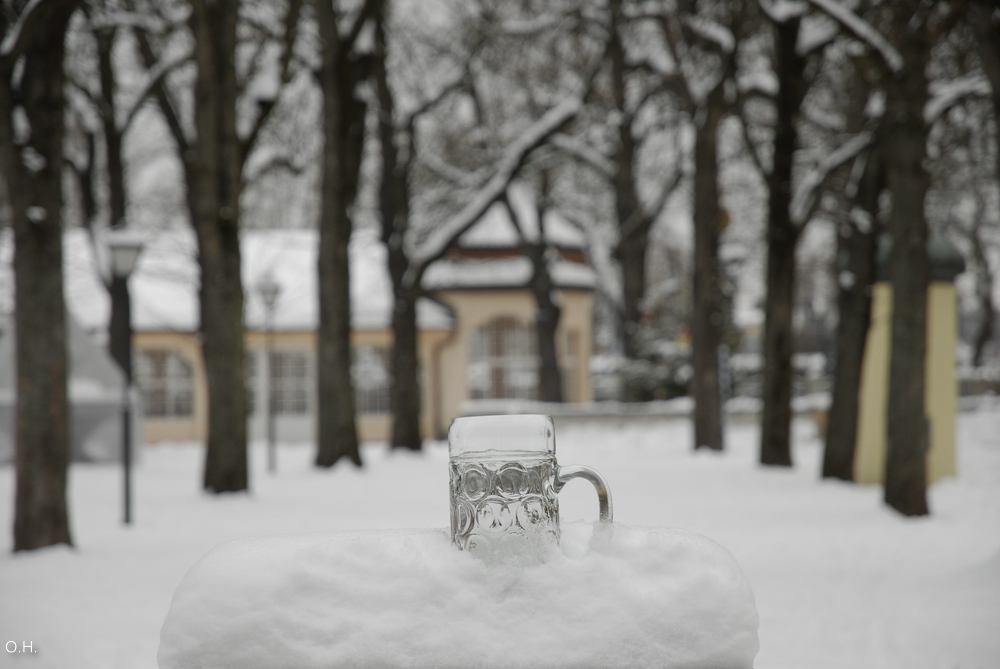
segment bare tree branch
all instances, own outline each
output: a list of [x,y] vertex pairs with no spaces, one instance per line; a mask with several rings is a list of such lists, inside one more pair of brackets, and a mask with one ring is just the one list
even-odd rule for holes
[[569,98],[547,112],[505,150],[494,175],[486,185],[465,207],[432,231],[425,242],[412,255],[412,262],[403,281],[409,286],[415,286],[427,266],[444,255],[447,250],[456,239],[478,221],[488,208],[501,197],[529,154],[560,128],[578,115],[583,106],[583,95]]
[[815,212],[819,203],[819,192],[833,171],[856,157],[874,141],[874,133],[866,130],[850,138],[839,147],[828,155],[817,165],[803,177],[800,186],[794,194],[790,206],[790,214],[793,223],[800,226],[806,223]]
[[4,61],[5,67],[12,67],[14,62],[19,58],[26,46],[27,41],[31,38],[37,24],[45,19],[45,11],[52,5],[60,0],[30,0],[18,16],[15,23],[10,28],[0,44],[0,61]]
[[[749,124],[747,116],[746,104],[748,101],[747,97],[737,86],[737,106],[739,113],[739,117],[741,134],[748,153],[759,172],[762,176],[768,176],[771,172],[771,168],[765,165],[764,161],[751,138],[749,132]],[[769,100],[773,101],[773,96]]]
[[[378,14],[383,0],[365,0],[365,1],[353,23],[347,32],[344,38],[344,42],[345,50],[349,50],[355,43],[368,20],[373,18]],[[328,2],[332,0],[318,0]]]
[[[190,140],[184,130],[176,104],[166,86],[166,81],[165,77],[156,78],[152,91],[178,149],[178,153],[182,160],[186,160],[190,147]],[[155,54],[145,31],[137,28],[134,32],[144,67],[149,71],[155,69],[159,61]]]
[[612,179],[616,171],[614,164],[602,153],[575,137],[560,133],[556,133],[549,139],[549,144],[566,154],[576,159],[592,169],[605,179]]
[[[284,33],[281,45],[282,49],[280,64],[280,76],[281,88],[288,84],[292,77],[291,64],[293,60],[292,55],[298,32],[298,24],[304,0],[290,0],[284,23]],[[258,100],[258,113],[248,134],[240,143],[244,164],[249,153],[254,147],[261,131],[269,118],[276,104],[276,98]],[[280,87],[275,96],[280,96],[281,91]]]
[[833,0],[807,0],[813,5],[839,23],[858,38],[866,43],[879,53],[887,67],[894,73],[900,73],[903,68],[903,59],[899,53],[878,30],[869,23],[845,6]]
[[968,97],[990,97],[993,93],[990,82],[980,74],[976,73],[962,78],[946,82],[942,85],[931,85],[932,96],[927,102],[924,109],[924,120],[931,125],[945,113],[964,99]]
[[672,195],[679,185],[684,176],[684,172],[678,168],[674,173],[673,178],[665,183],[656,199],[648,206],[643,208],[651,223],[660,215]]
[[584,234],[587,240],[588,256],[593,267],[599,278],[597,286],[613,306],[620,317],[624,317],[625,311],[622,282],[619,274],[612,259],[612,252],[606,241],[599,232],[597,224],[591,219],[586,217],[580,213],[560,208],[559,212],[565,219]]
[[138,94],[131,108],[127,111],[123,120],[118,126],[120,132],[124,134],[129,128],[142,106],[161,84],[168,75],[191,61],[193,54],[189,51],[176,58],[168,61],[161,60],[148,72],[149,78]]
[[476,188],[481,186],[485,181],[482,170],[471,173],[466,170],[447,163],[433,152],[419,154],[418,159],[421,164],[436,175],[451,184],[463,188]]

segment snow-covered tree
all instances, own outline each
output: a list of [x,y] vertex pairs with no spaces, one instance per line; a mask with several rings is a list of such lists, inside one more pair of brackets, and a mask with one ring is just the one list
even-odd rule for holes
[[63,200],[62,185],[64,122],[64,71],[65,37],[71,16],[78,6],[77,0],[30,0],[3,2],[0,13],[0,170],[3,217],[14,230],[16,373],[16,481],[14,531],[14,551],[29,550],[60,543],[71,544],[66,493],[69,454],[68,357],[63,288],[62,218]]
[[[677,132],[681,123],[671,102],[669,80],[679,73],[655,24],[659,14],[646,12],[631,3],[613,0],[604,13],[609,40],[605,67],[595,84],[595,91],[574,134],[557,134],[551,142],[561,153],[589,171],[613,203],[609,230],[594,229],[604,223],[592,207],[575,207],[567,201],[572,218],[587,232],[594,246],[602,244],[597,235],[607,236],[610,267],[598,267],[604,295],[619,313],[621,346],[627,359],[639,359],[643,354],[639,345],[643,300],[647,287],[647,255],[650,230],[683,177],[682,161],[678,160]],[[581,183],[579,196],[591,201]],[[595,248],[592,255],[604,253]]]
[[193,50],[196,73],[184,69],[157,82],[153,94],[166,122],[184,170],[187,209],[196,234],[201,278],[199,295],[202,344],[208,382],[209,406],[208,436],[203,486],[216,493],[247,489],[246,397],[244,387],[243,294],[239,240],[240,196],[246,183],[248,161],[257,144],[262,130],[278,102],[282,89],[295,74],[293,50],[297,37],[302,0],[279,3],[248,0],[192,0],[188,3],[134,1],[137,12],[160,17],[169,25],[186,24],[188,29],[159,36],[139,25],[135,28],[140,54],[148,70],[164,60],[167,54],[187,48]]
[[[375,75],[379,113],[378,135],[382,162],[379,207],[394,294],[393,323],[393,380],[390,393],[394,416],[392,447],[420,449],[418,363],[416,347],[416,305],[424,273],[495,203],[504,197],[508,187],[533,152],[579,114],[591,87],[603,47],[603,35],[596,38],[583,34],[569,54],[589,64],[576,70],[566,70],[560,79],[527,93],[524,88],[533,82],[518,82],[505,65],[517,52],[509,47],[512,38],[527,50],[541,41],[537,31],[550,33],[552,39],[563,39],[556,29],[574,18],[556,9],[525,16],[504,14],[504,4],[485,3],[432,17],[436,22],[447,16],[452,25],[424,25],[423,39],[405,39],[397,24],[382,22],[376,32]],[[443,41],[432,36],[443,32],[468,38]],[[532,102],[545,103],[536,115],[531,113]],[[420,24],[414,16],[407,17],[411,28]]]
[[[928,216],[935,232],[953,241],[966,258],[967,270],[965,284],[971,288],[963,306],[975,322],[971,330],[964,333],[971,350],[970,362],[977,366],[984,363],[990,341],[994,339],[997,310],[993,296],[997,278],[1000,274],[1000,182],[996,157],[997,107],[993,98],[992,82],[988,74],[990,53],[974,25],[962,25],[951,33],[946,41],[936,49],[932,65],[931,98],[924,113],[931,126],[929,154],[932,183],[928,199]],[[995,43],[1000,37],[992,36]]]
[[749,15],[747,2],[703,2],[677,2],[675,11],[654,12],[676,71],[665,82],[691,120],[694,132],[692,202],[694,231],[693,294],[691,333],[693,374],[691,384],[695,403],[694,416],[695,448],[723,449],[722,400],[720,389],[719,354],[724,329],[724,301],[719,253],[720,236],[730,218],[720,205],[719,159],[719,128],[724,118],[731,113],[737,62],[737,36]]
[[885,502],[905,515],[924,515],[928,513],[926,494],[926,455],[929,432],[924,408],[927,298],[930,270],[927,252],[928,224],[925,203],[930,181],[925,165],[930,127],[925,113],[929,97],[928,66],[933,48],[960,18],[958,2],[923,3],[918,0],[863,4],[860,15],[845,5],[831,0],[808,0],[879,54],[885,90],[885,111],[882,122],[882,155],[892,204],[886,224],[892,241],[889,265],[889,277],[893,293],[887,424],[887,444]]
[[190,52],[183,51],[157,63],[146,72],[136,71],[133,44],[126,39],[129,25],[148,23],[150,29],[165,29],[165,23],[126,10],[111,0],[95,0],[84,4],[73,25],[70,36],[70,57],[67,68],[69,102],[72,110],[70,129],[81,137],[67,162],[78,181],[84,227],[88,229],[100,269],[101,278],[111,297],[111,309],[108,327],[108,349],[114,359],[131,379],[130,308],[127,279],[110,271],[110,257],[106,251],[104,234],[110,229],[121,229],[127,226],[127,209],[129,201],[125,140],[157,82],[190,60]]
[[803,2],[759,0],[759,8],[769,27],[769,67],[751,66],[741,82],[740,104],[745,129],[751,124],[748,97],[767,99],[770,119],[764,147],[758,147],[746,133],[749,151],[763,177],[768,196],[766,293],[764,306],[765,322],[763,344],[764,368],[760,458],[762,464],[791,466],[790,436],[794,338],[793,321],[796,281],[796,248],[804,230],[820,204],[819,191],[833,170],[850,161],[870,144],[871,132],[859,132],[846,138],[842,146],[827,152],[819,159],[804,159],[800,128],[804,113],[803,106],[819,68],[824,50],[838,34],[838,25],[832,19]]
[[365,79],[358,47],[362,32],[383,13],[383,0],[368,0],[347,12],[347,3],[330,0],[314,0],[320,45],[320,65],[316,72],[323,101],[322,123],[324,139],[321,167],[320,245],[318,265],[319,279],[319,334],[317,345],[319,403],[316,465],[330,467],[344,456],[361,466],[355,422],[354,388],[351,375],[350,302],[348,246],[352,229],[351,209],[358,189],[367,105],[358,89]]
[[[883,226],[884,211],[880,207],[880,198],[885,188],[885,174],[876,131],[874,145],[858,155],[827,189],[823,200],[828,203],[820,213],[833,221],[837,231],[836,265],[838,318],[835,335],[832,397],[828,416],[822,476],[851,481],[853,476],[862,367],[871,314],[872,288],[876,278],[877,243]],[[877,123],[881,110],[882,91],[879,82],[877,56],[851,37],[843,37],[828,51],[820,81],[816,85],[817,98],[812,113],[815,125],[823,126],[833,134],[857,135]]]

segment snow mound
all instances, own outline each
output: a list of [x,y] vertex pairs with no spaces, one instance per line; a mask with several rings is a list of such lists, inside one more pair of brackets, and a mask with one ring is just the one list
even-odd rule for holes
[[703,669],[751,668],[758,649],[758,618],[753,593],[739,565],[728,551],[701,535],[673,529],[593,526],[586,523],[564,523],[561,547],[554,547],[545,563],[527,567],[490,567],[451,546],[446,530],[380,531],[249,539],[223,544],[210,552],[188,572],[178,587],[161,631],[158,657],[160,669],[198,669],[294,667],[298,669],[420,667],[449,668],[518,667],[643,667]]

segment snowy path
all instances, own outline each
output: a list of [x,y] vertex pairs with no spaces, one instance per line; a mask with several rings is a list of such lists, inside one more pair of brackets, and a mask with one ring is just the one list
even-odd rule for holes
[[[931,492],[932,517],[909,521],[882,507],[880,489],[816,480],[821,449],[809,422],[796,423],[795,468],[789,471],[761,470],[755,463],[756,431],[752,425],[732,426],[726,454],[690,454],[688,424],[677,421],[618,429],[610,427],[562,429],[557,437],[560,463],[593,465],[608,478],[615,496],[615,518],[626,524],[671,526],[701,532],[727,547],[737,557],[755,590],[761,621],[757,669],[996,669],[1000,664],[1000,409],[962,415],[959,425],[959,478],[936,485]],[[327,473],[310,468],[311,449],[299,445],[282,448],[277,477],[266,475],[262,448],[253,451],[253,494],[215,498],[199,493],[200,451],[192,446],[147,448],[136,476],[136,526],[126,530],[120,524],[120,471],[113,466],[75,466],[71,474],[71,517],[76,549],[55,548],[28,555],[10,553],[14,478],[11,466],[0,469],[0,641],[31,642],[34,655],[0,653],[0,665],[31,669],[154,669],[159,630],[173,591],[187,569],[212,546],[230,539],[259,535],[371,528],[444,527],[448,517],[446,451],[440,444],[421,455],[387,454],[382,447],[367,446],[365,471],[341,466]],[[596,518],[596,502],[588,485],[574,482],[561,495],[563,520]]]

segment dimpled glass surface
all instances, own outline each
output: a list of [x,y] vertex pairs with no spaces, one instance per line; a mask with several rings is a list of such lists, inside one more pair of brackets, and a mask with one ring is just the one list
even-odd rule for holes
[[451,522],[451,539],[456,546],[488,561],[520,556],[529,560],[538,556],[545,547],[558,542],[558,498],[553,487],[555,468],[554,457],[508,451],[501,455],[479,454],[456,457],[450,460]]

